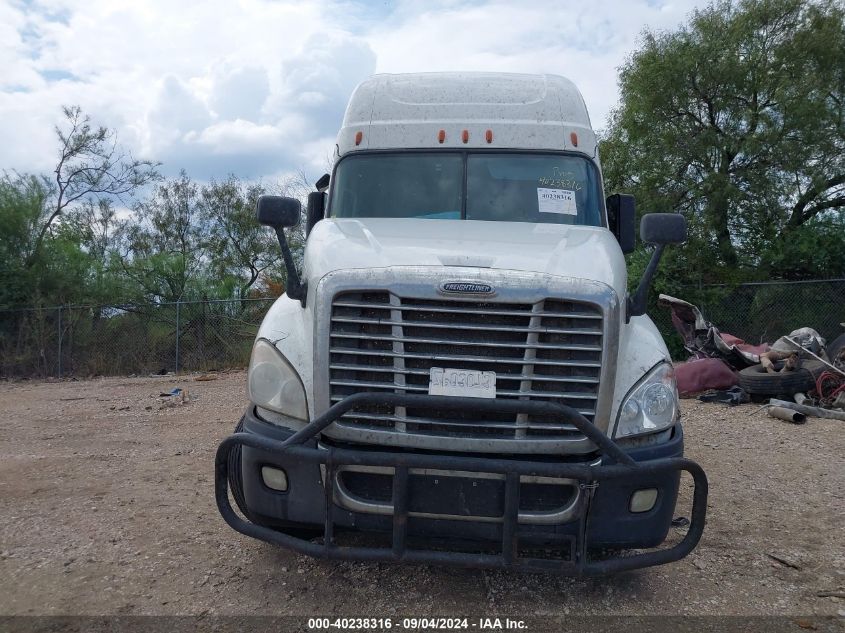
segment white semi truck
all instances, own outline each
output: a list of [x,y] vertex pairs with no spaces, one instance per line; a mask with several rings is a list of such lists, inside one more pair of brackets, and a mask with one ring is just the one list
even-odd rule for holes
[[[623,195],[604,196],[596,139],[580,91],[564,77],[490,73],[378,74],[359,85],[350,99],[337,140],[333,173],[322,178],[308,200],[305,252],[299,272],[283,232],[300,222],[300,201],[267,195],[258,201],[258,221],[276,229],[288,271],[287,292],[270,308],[258,332],[248,374],[249,403],[235,433],[220,444],[216,464],[216,498],[225,521],[242,533],[319,557],[553,570],[571,574],[605,573],[675,561],[695,548],[704,526],[708,480],[698,465],[684,458],[678,397],[669,353],[644,304],[663,246],[685,240],[686,226],[682,215],[644,214],[639,237],[656,248],[637,291],[629,295],[624,256],[635,247],[633,198]],[[673,518],[682,470],[694,481],[690,528],[676,543],[664,545]],[[229,489],[243,517],[230,505]]]

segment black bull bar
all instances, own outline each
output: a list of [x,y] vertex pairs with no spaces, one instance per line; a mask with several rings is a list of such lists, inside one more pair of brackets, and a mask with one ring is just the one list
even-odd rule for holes
[[[708,489],[707,477],[699,464],[684,458],[663,458],[638,463],[575,409],[554,402],[483,399],[477,398],[362,392],[346,397],[283,442],[250,433],[235,433],[224,440],[217,449],[215,469],[215,495],[218,508],[225,521],[240,533],[319,558],[452,565],[476,568],[513,568],[536,571],[551,571],[568,575],[597,575],[663,564],[681,559],[696,547],[704,528]],[[617,463],[603,465],[543,462],[484,457],[412,453],[361,451],[332,447],[320,449],[303,445],[347,412],[360,405],[386,405],[438,410],[519,413],[557,417],[573,425],[596,445],[602,454]],[[687,533],[679,543],[667,548],[588,561],[587,525],[591,493],[600,482],[622,479],[638,474],[659,474],[671,471],[686,471],[692,476],[694,487],[691,520]],[[501,553],[458,552],[408,548],[407,541],[409,510],[409,469],[431,469],[500,474],[504,476],[505,484]],[[317,462],[324,466],[325,519],[322,543],[306,540],[244,520],[233,509],[228,497],[228,454],[238,444],[304,461]],[[335,468],[348,465],[394,467],[392,494],[392,547],[341,546],[334,538],[334,507]],[[569,558],[563,559],[519,557],[519,496],[521,475],[575,479],[581,489],[577,536],[569,542]]]

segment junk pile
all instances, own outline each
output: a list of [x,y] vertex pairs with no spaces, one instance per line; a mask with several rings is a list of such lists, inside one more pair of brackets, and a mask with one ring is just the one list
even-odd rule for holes
[[670,310],[673,325],[681,336],[690,359],[675,366],[679,393],[688,396],[699,394],[699,400],[734,405],[754,400],[759,401],[769,397],[769,415],[799,424],[806,420],[806,416],[845,419],[845,333],[829,344],[813,329],[806,326],[780,338],[772,344],[753,345],[720,330],[705,318],[697,306],[680,299],[661,294],[657,304]]

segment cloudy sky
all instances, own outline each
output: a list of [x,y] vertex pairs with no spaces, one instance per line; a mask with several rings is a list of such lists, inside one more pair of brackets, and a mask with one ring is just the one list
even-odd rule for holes
[[199,181],[232,173],[245,178],[270,180],[303,168],[313,181],[324,170],[348,96],[359,81],[376,72],[471,70],[557,73],[573,79],[583,92],[595,126],[601,128],[617,98],[616,69],[635,47],[642,28],[674,29],[702,0],[551,0],[540,2],[458,0],[207,0],[0,0],[0,170],[50,171],[56,153],[53,126],[60,121],[61,104],[78,104],[97,122],[117,129],[120,142],[138,156],[163,162],[163,172],[171,176],[182,168]]

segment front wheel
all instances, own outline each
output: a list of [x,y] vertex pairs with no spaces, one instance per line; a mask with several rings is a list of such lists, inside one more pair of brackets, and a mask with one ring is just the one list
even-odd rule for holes
[[[228,466],[227,464],[229,486],[236,504],[242,514],[251,520],[250,514],[247,509],[243,489],[243,476],[241,464],[241,444],[235,444],[228,453]],[[244,421],[243,416],[235,427],[234,433],[239,433],[243,431]]]
[[[322,534],[322,530],[298,523],[289,521],[279,520],[266,521],[256,516],[248,510],[244,493],[241,450],[242,446],[238,443],[233,446],[229,452],[227,468],[229,485],[236,505],[243,515],[252,523],[277,530],[296,537],[310,540]],[[245,416],[240,419],[234,430],[234,434],[243,432]]]

